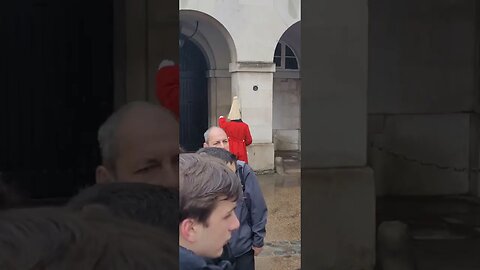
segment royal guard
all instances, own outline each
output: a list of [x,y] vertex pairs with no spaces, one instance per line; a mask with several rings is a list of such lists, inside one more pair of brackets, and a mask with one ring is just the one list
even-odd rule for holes
[[178,121],[179,117],[179,66],[170,60],[163,60],[160,64],[156,76],[156,96],[160,104],[166,108],[173,113]]
[[224,116],[219,116],[219,125],[226,133],[228,137],[229,143],[229,148],[230,152],[237,156],[237,159],[248,163],[248,156],[246,147],[252,143],[252,139],[250,131],[248,124],[244,123],[241,118],[241,112],[240,105],[238,97],[234,96],[232,104],[228,117],[229,122]]

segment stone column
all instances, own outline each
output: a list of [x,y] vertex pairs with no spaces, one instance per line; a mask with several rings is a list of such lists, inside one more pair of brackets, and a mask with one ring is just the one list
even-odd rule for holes
[[158,102],[155,92],[156,88],[156,75],[158,68],[158,66],[162,60],[168,59],[178,63],[179,61],[179,20],[178,1],[167,1],[147,0],[147,12],[148,16],[147,21],[147,40],[146,44],[147,48],[146,64],[147,68],[146,97],[148,101],[154,102]]
[[115,108],[127,102],[138,100],[157,102],[155,94],[155,77],[158,66],[162,60],[167,59],[178,62],[178,2],[146,0],[120,0],[114,2],[114,88]]
[[309,2],[302,10],[302,55],[307,56],[302,61],[302,181],[302,267],[307,269],[370,270],[374,268],[375,260],[375,199],[373,171],[366,166],[367,140],[367,76],[368,34],[368,0],[321,0]]
[[231,63],[229,69],[231,73],[232,96],[238,96],[242,107],[242,120],[249,125],[253,140],[252,146],[247,147],[249,162],[253,169],[259,171],[274,169],[274,146],[272,140],[272,124],[273,102],[273,72],[275,72],[275,63],[253,62],[238,62],[236,63]]
[[128,102],[136,100],[145,100],[146,96],[147,82],[146,78],[147,70],[146,48],[147,48],[146,40],[147,32],[147,19],[145,15],[147,6],[146,4],[146,0],[137,1],[125,0],[125,43],[125,73],[125,102]]

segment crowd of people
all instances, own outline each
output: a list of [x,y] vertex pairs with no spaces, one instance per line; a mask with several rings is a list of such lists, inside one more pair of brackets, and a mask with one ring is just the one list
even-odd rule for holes
[[205,144],[195,153],[182,153],[178,143],[179,126],[177,116],[161,106],[144,102],[132,102],[122,107],[111,115],[98,130],[98,139],[102,161],[95,170],[96,184],[82,190],[65,205],[53,207],[20,208],[12,206],[8,189],[0,187],[0,235],[0,269],[83,269],[239,269],[244,270],[255,269],[255,257],[262,252],[266,233],[267,207],[254,171],[248,164],[246,147],[252,140],[248,126],[241,121],[241,112],[232,106],[228,121],[220,116],[218,126],[212,126],[205,133]]

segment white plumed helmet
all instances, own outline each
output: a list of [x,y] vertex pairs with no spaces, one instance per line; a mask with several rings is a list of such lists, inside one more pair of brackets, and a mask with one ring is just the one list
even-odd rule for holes
[[241,115],[241,108],[240,103],[237,96],[234,96],[233,99],[230,111],[228,115],[228,119],[231,120],[239,120],[242,118]]

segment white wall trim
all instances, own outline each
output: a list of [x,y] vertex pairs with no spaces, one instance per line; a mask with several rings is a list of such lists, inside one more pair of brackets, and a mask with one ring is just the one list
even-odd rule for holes
[[209,78],[230,78],[231,76],[231,72],[230,74],[229,70],[223,69],[212,69],[206,71],[206,77]]
[[266,62],[237,62],[235,63],[230,63],[229,67],[229,71],[232,72],[249,72],[268,73],[274,73],[276,68],[275,63],[271,62],[272,63]]
[[298,71],[291,71],[284,70],[280,71],[276,71],[274,74],[274,80],[275,78],[288,79],[300,79],[300,72]]

